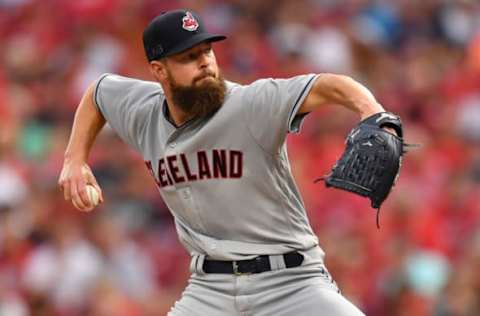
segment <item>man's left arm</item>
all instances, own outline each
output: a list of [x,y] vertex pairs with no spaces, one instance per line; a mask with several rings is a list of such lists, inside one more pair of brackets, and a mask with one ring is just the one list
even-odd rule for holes
[[[350,132],[347,138],[345,151],[336,163],[329,174],[316,180],[324,180],[328,187],[334,187],[359,194],[370,198],[372,207],[379,209],[382,203],[386,199],[398,176],[402,156],[405,152],[405,146],[403,142],[402,124],[399,117],[391,113],[382,113],[386,112],[368,89],[354,80],[346,76],[330,74],[322,74],[317,77],[310,90],[296,114],[308,113],[326,104],[339,104],[359,114],[362,121]],[[379,227],[378,211],[377,213],[377,226]],[[384,128],[387,132],[380,130]]]
[[309,113],[326,104],[336,104],[341,105],[359,114],[362,120],[376,113],[385,111],[381,105],[376,100],[372,93],[366,87],[349,77],[342,75],[324,73],[318,76],[303,103],[296,114]]

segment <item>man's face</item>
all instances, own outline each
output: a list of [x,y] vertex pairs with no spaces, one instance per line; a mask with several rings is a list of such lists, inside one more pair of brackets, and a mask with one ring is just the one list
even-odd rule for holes
[[198,86],[206,81],[219,77],[219,71],[214,52],[213,52],[211,43],[204,42],[193,47],[185,51],[166,58],[165,63],[170,74],[173,78],[176,84],[183,86]]
[[167,76],[166,82],[174,103],[184,112],[196,117],[209,115],[219,109],[223,103],[226,89],[224,81],[219,72],[214,53],[210,43],[202,43],[183,52],[167,58],[164,64],[166,68]]

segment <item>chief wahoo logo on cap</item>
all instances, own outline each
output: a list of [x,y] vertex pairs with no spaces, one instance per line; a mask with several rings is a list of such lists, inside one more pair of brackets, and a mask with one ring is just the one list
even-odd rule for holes
[[186,30],[191,31],[196,31],[199,26],[198,22],[197,21],[193,15],[189,12],[187,11],[185,16],[182,19],[183,23],[182,27]]

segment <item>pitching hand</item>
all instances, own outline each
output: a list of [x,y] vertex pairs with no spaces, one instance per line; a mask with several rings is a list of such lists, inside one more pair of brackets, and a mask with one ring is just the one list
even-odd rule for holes
[[89,166],[84,162],[72,160],[65,160],[59,179],[58,183],[64,194],[65,200],[71,200],[73,205],[80,211],[87,212],[91,211],[94,207],[90,200],[86,189],[86,185],[89,184],[93,185],[99,193],[101,204],[103,201],[103,195],[101,189],[96,180]]

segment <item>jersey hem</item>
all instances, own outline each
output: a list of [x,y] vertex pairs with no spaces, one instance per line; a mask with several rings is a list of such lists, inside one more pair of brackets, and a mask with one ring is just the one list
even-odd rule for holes
[[[295,133],[295,134],[300,132],[303,121],[308,114],[309,113],[305,113],[299,114],[302,116],[297,117],[297,113],[298,111],[313,85],[315,81],[314,79],[318,78],[319,74],[314,74],[308,81],[299,95],[293,106],[288,118],[287,125],[287,132],[290,133]],[[293,126],[295,122],[296,118],[299,119],[299,122]]]
[[106,74],[101,75],[99,79],[97,81],[94,87],[93,100],[93,101],[97,108],[102,114],[104,117],[105,118],[102,107],[98,101],[98,95],[100,84],[107,76],[111,75],[110,73],[106,73]]

